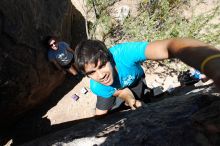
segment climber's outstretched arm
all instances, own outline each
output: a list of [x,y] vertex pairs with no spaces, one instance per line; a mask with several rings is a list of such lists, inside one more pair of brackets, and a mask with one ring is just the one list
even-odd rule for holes
[[172,39],[160,40],[149,43],[149,44],[145,52],[147,59],[158,60],[162,59],[173,58],[173,57],[178,58],[187,64],[199,70],[214,80],[215,84],[220,88],[220,51],[216,48],[212,46],[198,40],[186,38],[174,38],[176,39]]

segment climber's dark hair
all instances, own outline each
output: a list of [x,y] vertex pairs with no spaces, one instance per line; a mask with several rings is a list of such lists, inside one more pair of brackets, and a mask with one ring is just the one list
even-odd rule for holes
[[85,64],[92,63],[90,64],[95,64],[95,67],[97,64],[99,59],[101,62],[101,64],[104,64],[108,62],[108,61],[112,62],[112,56],[108,49],[107,48],[104,43],[98,40],[83,40],[85,41],[81,41],[76,47],[75,52],[75,57],[74,55],[75,60],[75,64],[78,69],[79,70],[83,73],[85,73]]

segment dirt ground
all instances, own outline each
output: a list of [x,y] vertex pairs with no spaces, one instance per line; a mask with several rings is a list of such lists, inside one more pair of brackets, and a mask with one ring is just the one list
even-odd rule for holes
[[[51,125],[57,124],[61,123],[75,120],[82,119],[94,116],[94,112],[96,101],[96,96],[90,91],[89,86],[89,79],[86,77],[84,77],[75,87],[64,96],[62,97],[60,101],[45,114],[44,117],[46,117],[51,121]],[[76,102],[72,97],[75,93],[79,98]],[[84,87],[89,91],[85,94],[82,91],[83,86]]]

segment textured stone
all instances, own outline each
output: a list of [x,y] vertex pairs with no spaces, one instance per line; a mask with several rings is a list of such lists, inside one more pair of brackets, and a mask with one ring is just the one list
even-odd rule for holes
[[199,146],[220,145],[220,139],[219,135],[220,127],[220,97],[210,95],[201,95],[201,91],[200,93],[188,95],[166,97],[166,99],[146,105],[142,108],[135,111],[127,111],[113,114],[101,119],[91,119],[74,125],[70,128],[39,138],[31,142],[24,144],[24,146],[47,145],[73,145],[77,146],[81,144],[110,146],[113,145],[128,146],[133,145],[137,146],[141,145],[154,146]]

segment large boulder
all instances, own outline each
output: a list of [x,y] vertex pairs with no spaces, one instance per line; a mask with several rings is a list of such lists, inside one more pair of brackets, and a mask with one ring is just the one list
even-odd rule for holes
[[[193,90],[194,93],[189,92],[188,95],[182,95],[178,96],[179,92],[170,97],[166,95],[166,99],[145,105],[141,108],[135,111],[127,111],[113,114],[101,119],[91,119],[77,124],[72,123],[72,127],[37,139],[23,145],[24,146],[33,146],[40,145],[38,146],[57,145],[72,145],[76,146],[89,145],[96,145],[109,146],[113,145],[126,146],[137,146],[141,145],[152,146],[208,146],[212,145],[215,146],[220,145],[220,138],[219,134],[220,130],[220,102],[219,93],[202,94],[205,90],[210,91],[211,88],[200,88],[200,93],[194,94],[199,91],[197,89]],[[212,94],[219,95],[214,97]]]
[[4,127],[6,122],[9,124],[27,111],[43,103],[57,86],[61,84],[64,79],[64,75],[48,62],[47,57],[47,49],[43,44],[43,39],[48,35],[55,35],[69,43],[73,48],[81,39],[86,38],[84,19],[81,14],[75,9],[70,0],[24,0],[20,1],[14,0],[1,0],[0,3],[0,75],[0,105],[1,127]]

